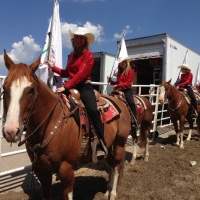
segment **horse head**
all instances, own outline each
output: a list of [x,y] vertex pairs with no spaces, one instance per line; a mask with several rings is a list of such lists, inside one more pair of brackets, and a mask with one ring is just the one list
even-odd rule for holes
[[164,81],[160,83],[159,88],[159,103],[163,103],[162,104],[164,103],[166,98],[170,98],[172,94],[171,91],[173,87],[171,84],[171,79],[167,82]]
[[36,88],[35,79],[37,79],[35,72],[38,68],[40,63],[40,56],[29,66],[23,63],[15,64],[12,60],[7,54],[4,49],[4,57],[5,65],[8,70],[8,74],[4,82],[3,87],[3,97],[4,113],[3,122],[4,124],[2,129],[3,135],[7,141],[11,143],[13,142],[15,143],[20,140],[22,134],[24,129],[25,123],[27,116],[31,115],[32,109],[34,105],[34,102],[36,98]]

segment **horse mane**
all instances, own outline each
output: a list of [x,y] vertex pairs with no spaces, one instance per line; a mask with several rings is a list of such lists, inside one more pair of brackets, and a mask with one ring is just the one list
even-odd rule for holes
[[7,83],[11,83],[12,81],[19,80],[19,83],[21,83],[21,82],[25,76],[28,80],[29,82],[31,79],[31,70],[29,66],[23,63],[18,63],[20,64],[12,65],[12,66],[9,71],[8,75],[5,80],[4,84],[6,85]]

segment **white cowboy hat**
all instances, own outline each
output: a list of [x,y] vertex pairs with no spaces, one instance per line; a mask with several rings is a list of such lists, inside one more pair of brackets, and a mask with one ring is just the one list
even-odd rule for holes
[[177,68],[182,68],[186,69],[191,70],[189,66],[187,64],[183,64],[181,65]]
[[129,62],[131,61],[131,58],[129,57],[119,57],[117,61],[119,63],[120,63],[126,60]]
[[91,33],[89,33],[88,29],[83,27],[78,27],[73,34],[70,29],[69,32],[71,39],[74,38],[74,35],[82,35],[86,37],[89,45],[91,45],[95,40],[95,36]]

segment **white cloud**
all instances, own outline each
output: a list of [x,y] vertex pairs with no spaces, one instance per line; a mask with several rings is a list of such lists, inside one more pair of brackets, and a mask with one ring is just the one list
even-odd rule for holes
[[[32,62],[37,52],[39,52],[42,50],[40,46],[41,45],[36,44],[33,37],[30,35],[31,36],[27,36],[23,37],[22,41],[19,41],[12,44],[12,50],[9,52],[7,52],[8,54],[15,63],[23,62],[29,64]],[[72,49],[71,40],[69,35],[69,31],[70,29],[73,33],[75,31],[78,26],[86,27],[89,31],[95,35],[95,42],[99,43],[100,44],[106,41],[103,37],[104,33],[103,32],[103,28],[100,24],[95,25],[90,22],[86,22],[85,24],[70,24],[66,22],[61,22],[61,26],[62,42],[63,48],[65,48]],[[0,55],[0,75],[2,75],[2,71],[5,70],[3,55]]]
[[95,42],[98,42],[100,44],[103,42],[105,42],[105,40],[102,36],[104,35],[103,31],[103,27],[100,25],[95,25],[89,22],[86,22],[84,25],[80,24],[70,24],[66,22],[62,22],[61,25],[62,42],[64,48],[65,47],[70,49],[72,48],[71,41],[69,34],[69,31],[70,29],[73,33],[79,25],[80,26],[87,28],[90,32],[94,34],[95,38]]
[[121,39],[122,35],[125,34],[125,36],[132,33],[132,30],[130,29],[130,25],[126,25],[128,26],[125,26],[125,29],[123,29],[121,34],[115,33],[114,35],[114,39],[117,39],[115,40],[120,39]]
[[[30,64],[30,62],[32,62],[37,52],[41,51],[41,47],[37,44],[35,43],[34,39],[30,34],[29,36],[25,36],[22,41],[19,41],[12,44],[12,49],[9,53],[8,51],[7,53],[11,58],[14,62],[15,63],[23,62],[24,63]],[[5,69],[3,55],[0,55],[0,70]]]

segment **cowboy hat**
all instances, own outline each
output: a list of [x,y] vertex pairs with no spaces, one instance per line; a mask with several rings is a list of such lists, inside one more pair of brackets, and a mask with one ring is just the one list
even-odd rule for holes
[[70,29],[69,32],[71,39],[75,38],[74,37],[74,35],[82,35],[86,37],[89,45],[91,45],[95,40],[95,36],[91,33],[89,33],[88,29],[83,27],[78,27],[73,34]]
[[189,66],[187,64],[183,64],[181,65],[177,68],[182,68],[186,69],[191,70]]
[[131,58],[129,57],[119,57],[117,61],[119,63],[120,63],[126,60],[129,62],[131,61]]

